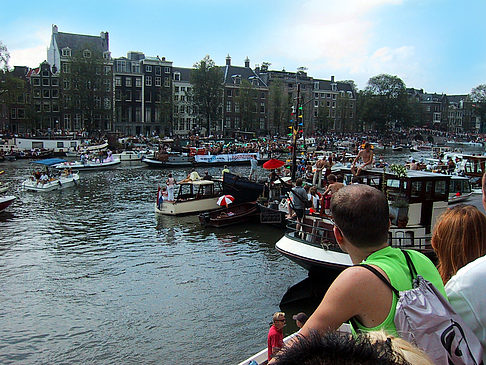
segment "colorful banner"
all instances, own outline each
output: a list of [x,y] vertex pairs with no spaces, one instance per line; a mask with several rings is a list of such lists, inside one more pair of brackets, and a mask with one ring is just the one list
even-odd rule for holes
[[196,163],[209,163],[207,164],[216,163],[230,163],[238,161],[249,161],[255,156],[259,159],[259,153],[239,153],[237,154],[230,154],[208,155],[198,155],[194,156]]

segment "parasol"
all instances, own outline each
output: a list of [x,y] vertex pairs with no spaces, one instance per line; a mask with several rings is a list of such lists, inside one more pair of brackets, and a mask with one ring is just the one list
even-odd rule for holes
[[271,170],[279,168],[285,165],[285,162],[277,159],[270,159],[270,160],[266,162],[263,164],[263,168],[266,169]]
[[235,198],[231,195],[223,195],[217,200],[217,204],[221,206],[226,206],[226,209],[230,203],[231,204],[234,200]]

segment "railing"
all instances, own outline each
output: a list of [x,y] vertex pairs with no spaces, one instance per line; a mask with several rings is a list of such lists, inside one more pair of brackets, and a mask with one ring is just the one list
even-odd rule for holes
[[[305,217],[302,223],[295,220],[288,220],[286,235],[294,239],[316,247],[321,247],[326,250],[337,251],[342,251],[339,246],[335,238],[333,230],[333,224],[319,217]],[[430,236],[420,237],[416,237],[412,235],[400,237],[394,236],[393,238],[390,233],[389,241],[390,245],[394,247],[408,249],[413,249],[424,252],[432,251],[430,240],[431,240]],[[300,226],[299,230],[297,230],[296,226]]]

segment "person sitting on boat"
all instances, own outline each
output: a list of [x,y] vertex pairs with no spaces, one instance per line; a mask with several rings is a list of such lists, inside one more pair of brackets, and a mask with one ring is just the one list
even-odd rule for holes
[[210,175],[208,171],[205,171],[205,175],[203,176],[202,180],[207,180],[212,181],[213,177]]
[[[372,266],[388,279],[395,288],[400,291],[412,289],[412,284],[406,259],[401,249],[389,245],[389,229],[390,225],[388,201],[381,191],[365,184],[356,184],[343,187],[331,198],[331,210],[334,222],[333,232],[337,242],[343,251],[348,253],[354,266],[346,268],[332,283],[318,307],[300,331],[300,335],[307,336],[314,330],[325,332],[334,331],[350,318],[353,330],[368,332],[382,329],[392,335],[398,334],[394,322],[397,298],[390,289],[372,272],[357,264],[364,263]],[[423,254],[413,250],[407,250],[418,274],[431,283],[445,297],[445,289],[439,273],[434,264]]]
[[[374,157],[373,152],[371,148],[371,144],[367,142],[364,146],[364,149],[361,150],[356,157],[352,163],[351,167],[351,171],[354,175],[358,175],[360,174],[362,170],[367,170],[373,167],[373,161]],[[362,163],[356,170],[356,163],[357,163],[360,158],[362,162]]]
[[222,175],[223,177],[225,173],[229,173],[230,171],[227,165],[224,165],[224,167],[222,171]]
[[283,328],[286,324],[285,313],[281,312],[275,312],[272,317],[272,324],[269,330],[267,338],[268,350],[268,362],[280,351],[284,344],[283,341]]
[[40,179],[39,179],[42,184],[44,184],[49,181],[49,177],[47,173],[46,174],[45,172],[41,174]]
[[323,215],[323,214],[330,215],[330,203],[332,195],[338,192],[345,185],[341,182],[337,182],[337,177],[333,174],[328,175],[328,180],[329,184],[326,190],[322,195],[321,202],[320,214]]

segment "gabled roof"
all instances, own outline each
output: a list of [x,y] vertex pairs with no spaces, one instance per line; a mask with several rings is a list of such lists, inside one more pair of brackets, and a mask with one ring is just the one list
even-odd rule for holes
[[74,34],[68,33],[58,32],[55,36],[56,40],[59,50],[66,48],[76,51],[81,51],[89,48],[92,52],[103,53],[109,50],[108,39],[100,36],[95,36]]
[[190,78],[191,72],[193,69],[191,68],[173,67],[173,73],[180,73],[180,80],[178,81],[185,82],[190,82]]
[[[265,83],[251,68],[238,66],[227,65],[223,66],[224,74],[224,81],[223,81],[225,85],[235,85],[234,79],[239,76],[242,80],[246,80],[255,85],[259,87],[268,87]],[[256,85],[252,82],[258,83]]]

